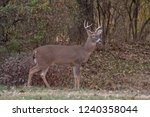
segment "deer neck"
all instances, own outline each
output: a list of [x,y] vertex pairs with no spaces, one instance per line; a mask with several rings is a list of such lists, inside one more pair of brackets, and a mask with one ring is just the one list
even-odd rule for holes
[[93,51],[95,50],[96,46],[96,44],[91,42],[88,38],[84,46],[84,48],[87,54],[90,56]]

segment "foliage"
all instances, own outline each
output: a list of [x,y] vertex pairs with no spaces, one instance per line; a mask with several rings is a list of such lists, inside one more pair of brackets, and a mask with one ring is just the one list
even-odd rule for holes
[[8,51],[13,52],[17,52],[21,51],[21,48],[19,42],[16,40],[10,40],[8,44],[7,43],[7,47]]
[[[9,43],[9,47],[14,40],[19,44],[15,45],[20,49],[13,49],[16,51],[32,49],[38,46],[43,45],[50,43],[56,43],[55,39],[61,35],[65,35],[72,42],[83,42],[87,36],[83,27],[83,21],[86,20],[93,24],[93,28],[97,26],[97,21],[103,25],[103,44],[113,42],[118,43],[126,41],[134,41],[135,39],[140,40],[146,40],[149,36],[150,31],[149,30],[150,19],[149,2],[148,0],[133,0],[129,1],[127,0],[123,1],[117,0],[97,0],[93,1],[89,0],[85,1],[75,0],[69,1],[71,0],[59,0],[55,1],[41,0],[29,0],[23,1],[25,0],[14,1],[8,0],[3,2],[3,3],[0,7],[0,45],[5,48]],[[11,52],[10,50],[7,51]],[[8,48],[6,49],[12,49]]]
[[[67,28],[73,19],[71,19],[70,13],[73,11],[67,7],[71,4],[66,2],[66,6],[63,2],[60,1],[54,2],[51,4],[46,0],[29,0],[25,1],[9,1],[5,6],[1,6],[0,9],[1,20],[0,18],[1,25],[0,26],[2,27],[1,32],[0,32],[2,36],[1,37],[0,44],[3,46],[7,46],[8,42],[10,44],[9,45],[16,40],[17,43],[19,41],[22,50],[26,50],[26,48],[34,48],[37,46],[49,43],[54,43],[55,41],[55,37],[59,35],[60,34],[66,34],[67,30]],[[72,7],[75,3],[76,2],[71,2]],[[18,48],[14,50],[18,51]],[[10,49],[12,48],[7,48]]]

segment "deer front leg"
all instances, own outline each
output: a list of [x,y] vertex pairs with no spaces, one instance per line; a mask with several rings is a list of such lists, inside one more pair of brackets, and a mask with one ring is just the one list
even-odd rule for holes
[[77,84],[76,75],[76,67],[74,65],[73,70],[74,82],[74,88],[76,89],[77,88]]
[[75,84],[75,89],[79,89],[80,87],[80,65],[75,65],[73,68],[73,72]]
[[48,71],[49,67],[45,68],[47,69],[42,70],[41,75],[42,78],[45,84],[49,89],[50,87],[50,86],[47,81],[46,79],[46,75]]

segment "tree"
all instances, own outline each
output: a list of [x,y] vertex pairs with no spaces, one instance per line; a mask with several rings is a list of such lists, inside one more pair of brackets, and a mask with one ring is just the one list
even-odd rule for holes
[[78,4],[79,10],[78,12],[79,16],[78,14],[78,19],[74,21],[74,24],[72,28],[70,29],[69,30],[69,36],[71,41],[76,42],[81,42],[85,41],[86,37],[86,32],[83,26],[83,23],[85,19],[88,22],[93,24],[94,26],[94,1],[92,0],[76,0]]

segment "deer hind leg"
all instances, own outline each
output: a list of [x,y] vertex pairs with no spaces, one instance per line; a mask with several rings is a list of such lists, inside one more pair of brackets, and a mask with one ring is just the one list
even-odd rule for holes
[[41,75],[42,78],[45,84],[49,89],[50,87],[50,86],[47,81],[46,79],[46,75],[48,71],[49,67],[45,68],[47,69],[42,70]]
[[28,81],[27,86],[30,86],[31,84],[31,80],[34,74],[35,73],[41,70],[39,69],[38,65],[36,65],[29,70]]
[[81,66],[77,65],[73,67],[73,72],[75,85],[75,89],[79,89],[80,87],[80,67]]

